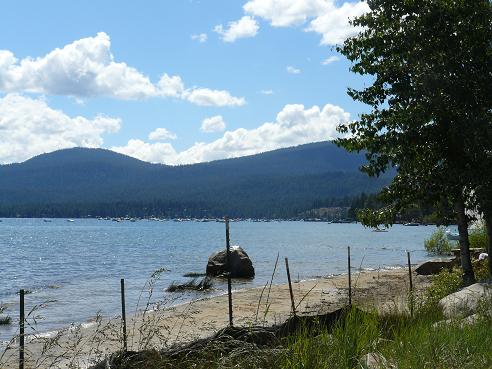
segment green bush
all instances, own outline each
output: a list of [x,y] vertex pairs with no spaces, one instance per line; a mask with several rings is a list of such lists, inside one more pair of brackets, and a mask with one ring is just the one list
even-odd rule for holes
[[469,236],[470,248],[481,248],[487,251],[488,247],[488,238],[485,226],[484,225],[480,225],[479,227],[474,228],[469,232]]
[[428,253],[435,255],[443,255],[451,253],[452,245],[448,240],[446,236],[445,232],[443,228],[438,228],[431,236],[430,238],[424,241],[424,246]]
[[431,285],[426,291],[424,300],[427,307],[435,305],[441,299],[448,295],[457,291],[464,286],[463,284],[461,268],[455,268],[451,271],[445,270],[441,271],[441,272],[433,277]]

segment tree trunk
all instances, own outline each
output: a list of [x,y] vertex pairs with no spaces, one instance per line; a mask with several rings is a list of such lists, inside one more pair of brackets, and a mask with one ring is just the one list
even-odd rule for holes
[[486,228],[488,239],[488,250],[487,248],[488,256],[488,261],[489,275],[491,282],[492,280],[492,214],[484,214],[484,216]]
[[463,272],[463,282],[466,287],[476,282],[471,261],[471,257],[469,245],[468,223],[468,219],[465,212],[465,208],[463,199],[459,199],[455,204],[455,208],[457,215],[457,219],[459,235],[460,251],[461,264]]

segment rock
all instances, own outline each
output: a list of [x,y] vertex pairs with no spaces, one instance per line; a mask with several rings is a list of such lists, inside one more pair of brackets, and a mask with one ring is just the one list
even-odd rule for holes
[[443,310],[444,316],[448,318],[465,317],[477,312],[480,302],[485,299],[490,299],[492,302],[492,285],[487,283],[476,283],[467,287],[466,287],[461,290],[447,296],[439,301],[439,305]]
[[387,368],[391,367],[389,366],[387,361],[381,354],[377,353],[369,353],[365,355],[364,355],[362,359],[362,363],[364,368],[371,369],[377,369]]
[[429,275],[438,274],[441,270],[446,269],[451,270],[455,260],[449,259],[433,259],[435,260],[430,260],[422,263],[418,265],[415,271],[418,275]]
[[[254,278],[255,272],[252,262],[246,252],[240,246],[232,246],[230,250],[231,276],[233,278]],[[226,251],[224,250],[213,254],[209,257],[206,269],[207,276],[216,277],[223,276],[227,274],[226,255]]]

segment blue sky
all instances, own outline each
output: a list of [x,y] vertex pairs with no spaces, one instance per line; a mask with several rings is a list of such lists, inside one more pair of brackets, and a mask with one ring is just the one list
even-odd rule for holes
[[361,87],[364,79],[349,72],[349,63],[336,53],[333,46],[356,31],[348,25],[347,19],[362,13],[367,7],[366,3],[328,0],[202,0],[121,2],[117,1],[16,1],[2,1],[0,34],[0,163],[18,162],[39,154],[63,148],[78,146],[109,148],[144,160],[169,164],[190,163],[251,154],[272,149],[334,138],[337,124],[357,117],[364,107],[353,102],[346,94],[346,87]]

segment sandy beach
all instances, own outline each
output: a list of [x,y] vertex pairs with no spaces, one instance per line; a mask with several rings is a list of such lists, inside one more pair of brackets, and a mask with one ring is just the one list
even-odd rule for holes
[[[209,336],[227,325],[229,321],[227,295],[207,298],[205,293],[197,294],[198,300],[170,308],[165,301],[159,306],[152,306],[152,310],[141,311],[127,320],[128,350],[138,350],[150,348],[162,348]],[[89,323],[71,327],[50,336],[27,340],[26,351],[26,368],[51,368],[88,367],[105,356],[122,348],[121,320],[117,318],[108,320],[100,317]],[[409,278],[407,269],[396,269],[392,270],[364,271],[352,274],[352,300],[354,304],[369,309],[387,310],[405,308],[405,303],[409,290]],[[240,326],[262,325],[266,326],[283,322],[291,313],[291,303],[288,284],[249,289],[245,289],[233,292],[233,314],[234,324]],[[348,303],[348,277],[343,275],[303,281],[297,281],[292,284],[297,311],[302,314],[314,314],[332,311]],[[0,366],[5,369],[18,367],[18,347],[14,344],[11,349],[7,350],[0,362]],[[431,279],[413,274],[414,289],[419,292],[428,285]]]

